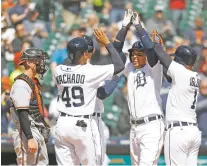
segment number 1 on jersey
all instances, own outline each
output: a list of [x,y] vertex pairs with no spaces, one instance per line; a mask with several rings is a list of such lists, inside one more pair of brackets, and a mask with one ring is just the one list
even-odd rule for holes
[[195,109],[195,105],[197,96],[197,92],[198,93],[196,89],[194,92],[194,100],[192,106],[191,104],[191,109]]
[[[62,92],[62,101],[65,101],[66,102],[65,106],[67,107],[71,107],[71,106],[75,107],[79,107],[83,105],[84,105],[85,101],[84,100],[83,90],[82,88],[78,86],[75,86],[71,88],[71,89],[67,87],[64,87],[63,91]],[[72,102],[72,106],[71,103],[71,97],[74,100],[78,99],[81,102]],[[70,98],[70,94],[72,94],[71,96]]]

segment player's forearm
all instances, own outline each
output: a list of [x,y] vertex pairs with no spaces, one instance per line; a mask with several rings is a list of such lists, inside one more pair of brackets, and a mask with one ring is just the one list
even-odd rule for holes
[[33,138],[33,137],[30,126],[30,122],[28,116],[28,114],[29,110],[25,109],[19,109],[17,110],[18,114],[20,123],[22,130],[25,135],[27,139],[29,139]]
[[138,24],[134,27],[136,27],[138,37],[140,38],[146,50],[147,49],[153,49],[153,45],[154,45],[151,39],[146,31],[141,25],[142,24]]
[[125,64],[126,63],[126,59],[127,59],[123,52],[120,52],[119,54],[121,58],[123,63]]
[[114,47],[112,43],[108,43],[110,44],[106,45],[106,49],[107,49],[111,56],[111,59],[114,66],[114,75],[115,75],[121,72],[124,68],[124,64],[120,56]]
[[142,28],[141,24],[139,24],[135,26],[137,31],[137,33],[141,40],[143,44],[146,49],[146,52],[149,65],[152,67],[156,65],[158,61],[158,59],[156,55],[154,50],[153,49],[154,44],[148,34],[144,28]]
[[161,45],[156,43],[154,47],[154,50],[160,61],[163,65],[165,69],[166,67],[167,71],[172,61],[169,55],[166,53]]
[[105,85],[99,88],[97,92],[97,97],[102,100],[106,98],[112,94],[116,87],[118,82],[120,79],[120,77],[118,76],[114,76],[112,80],[107,80],[105,81]]
[[127,33],[128,29],[127,28],[123,26],[119,32],[118,33],[115,39],[113,44],[116,49],[119,53],[122,52],[123,47],[124,43]]

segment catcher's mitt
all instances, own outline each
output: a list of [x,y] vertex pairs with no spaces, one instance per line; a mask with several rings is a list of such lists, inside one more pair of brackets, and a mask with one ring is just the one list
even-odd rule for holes
[[41,131],[43,138],[44,136],[45,143],[48,143],[49,142],[50,132],[50,128],[46,127],[42,129],[42,133]]
[[153,30],[152,35],[151,33],[151,38],[153,42],[158,43],[162,46],[164,46],[163,41],[161,37],[156,30]]

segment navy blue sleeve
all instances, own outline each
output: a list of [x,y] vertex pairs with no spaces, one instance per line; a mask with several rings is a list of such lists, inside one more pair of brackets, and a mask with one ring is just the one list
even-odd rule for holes
[[105,85],[99,88],[98,89],[97,93],[97,97],[102,100],[106,98],[111,95],[116,87],[118,82],[120,79],[120,77],[118,76],[114,76],[112,80],[107,80],[105,81]]
[[[141,40],[143,44],[146,49],[153,49],[154,53],[155,51],[154,55],[156,55],[166,69],[168,69],[170,64],[171,64],[172,61],[167,53],[166,53],[161,45],[157,43],[154,44],[147,33],[145,29],[139,24],[140,25],[136,25],[137,33]],[[148,59],[152,58],[153,59],[151,59],[153,63],[155,63],[154,58],[150,57],[152,56],[148,56]]]
[[128,29],[126,27],[122,27],[119,31],[115,39],[113,44],[116,49],[118,53],[122,52],[123,47],[125,39],[125,38],[127,34]]
[[114,66],[114,75],[118,74],[119,73],[123,70],[124,70],[124,66],[125,67],[123,62],[119,54],[115,48],[114,47],[112,43],[109,43],[106,47],[106,48],[111,55],[111,59],[112,63]]
[[135,28],[136,26],[137,33],[141,40],[145,48],[146,48],[145,53],[147,56],[148,62],[151,67],[155,66],[156,65],[158,61],[158,57],[156,55],[155,51],[153,50],[153,46],[154,44],[145,30],[141,25],[136,25]]
[[172,61],[170,57],[160,44],[156,43],[154,47],[154,50],[159,59],[162,64],[163,64],[164,68],[166,68],[167,71]]
[[126,63],[126,59],[127,59],[123,52],[120,52],[119,54],[121,58],[123,63],[125,64]]

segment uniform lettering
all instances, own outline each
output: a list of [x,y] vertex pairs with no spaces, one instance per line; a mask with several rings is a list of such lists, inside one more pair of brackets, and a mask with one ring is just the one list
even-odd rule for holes
[[85,76],[86,75],[81,75],[80,82],[82,84],[84,84]]
[[75,83],[75,74],[73,74],[72,77],[72,83]]
[[69,84],[84,84],[85,79],[85,75],[75,74],[62,74],[64,75],[60,75],[56,77],[56,80],[57,84],[64,84],[68,83]]
[[67,81],[69,84],[71,77],[71,75],[69,74],[67,74]]
[[60,74],[59,79],[60,84],[62,84],[62,78]]
[[137,73],[135,81],[135,84],[137,84],[136,86],[136,90],[139,86],[144,86],[146,83],[146,79],[145,74],[142,70],[141,72]]
[[57,84],[60,84],[58,77],[56,77],[56,80]]
[[80,79],[80,74],[77,74],[76,78],[76,82],[77,84]]
[[63,75],[63,83],[64,83],[68,82],[66,80],[66,75]]
[[200,82],[202,81],[198,78],[192,77],[190,79],[190,86],[196,87],[200,87]]

